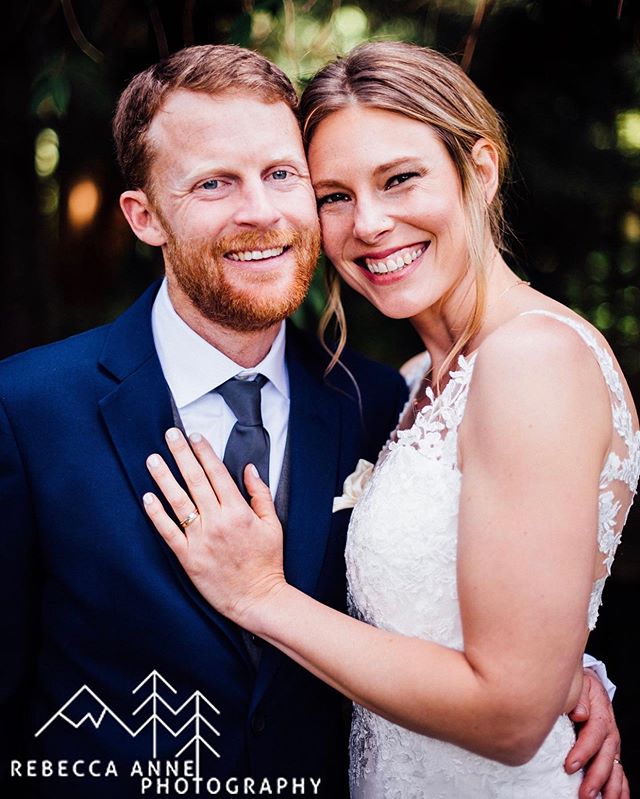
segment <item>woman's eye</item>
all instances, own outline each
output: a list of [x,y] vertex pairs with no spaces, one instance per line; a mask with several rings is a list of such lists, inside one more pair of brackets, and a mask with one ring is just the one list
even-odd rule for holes
[[414,172],[410,172],[406,173],[402,173],[394,176],[387,181],[384,188],[390,188],[401,184],[406,182],[414,177],[419,177],[418,173]]
[[348,195],[341,193],[333,193],[324,196],[317,199],[317,204],[318,210],[325,205],[348,201]]
[[280,169],[271,173],[271,177],[275,180],[280,181],[286,180],[291,173],[288,170]]
[[220,181],[216,179],[210,179],[205,181],[201,184],[201,188],[208,190],[213,190],[218,189],[220,185]]

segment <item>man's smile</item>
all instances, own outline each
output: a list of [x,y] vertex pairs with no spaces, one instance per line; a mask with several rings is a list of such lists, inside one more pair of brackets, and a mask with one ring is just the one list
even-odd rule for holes
[[278,257],[291,248],[288,245],[275,248],[260,250],[232,251],[225,253],[225,258],[236,261],[256,261],[269,259]]

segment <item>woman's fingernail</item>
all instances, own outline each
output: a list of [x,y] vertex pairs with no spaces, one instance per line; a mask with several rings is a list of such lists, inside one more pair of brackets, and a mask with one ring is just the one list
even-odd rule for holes
[[191,434],[190,434],[189,438],[192,443],[199,444],[202,440],[202,435],[199,433],[195,432]]
[[569,765],[569,767],[573,773],[575,771],[580,767],[580,761],[576,760],[573,760]]
[[144,504],[148,506],[152,504],[154,501],[154,495],[151,493],[147,493],[143,495],[143,500]]
[[249,464],[250,470],[254,477],[259,479],[260,477],[259,473],[255,465],[253,464]]
[[149,467],[153,469],[159,467],[160,463],[160,458],[156,455],[152,455],[147,459],[147,463]]
[[174,442],[178,440],[180,436],[179,431],[177,428],[170,428],[166,433],[166,438],[170,441],[174,441]]

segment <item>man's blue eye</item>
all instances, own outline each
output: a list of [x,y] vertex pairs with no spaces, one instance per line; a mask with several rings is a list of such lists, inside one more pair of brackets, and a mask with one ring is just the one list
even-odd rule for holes
[[202,188],[205,189],[217,189],[219,186],[219,181],[215,179],[211,179],[204,182],[203,181]]
[[272,173],[272,175],[273,179],[278,180],[285,180],[288,176],[290,173],[286,170],[277,170]]

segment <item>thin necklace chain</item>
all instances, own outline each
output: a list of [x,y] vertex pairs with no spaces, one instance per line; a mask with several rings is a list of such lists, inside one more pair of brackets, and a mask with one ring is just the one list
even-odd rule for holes
[[500,293],[496,299],[497,300],[501,299],[507,292],[516,287],[520,285],[524,285],[529,286],[531,285],[530,281],[520,280],[512,284],[505,289]]

